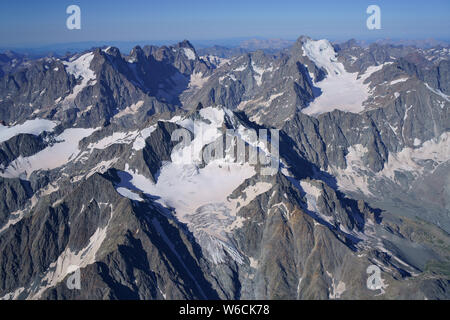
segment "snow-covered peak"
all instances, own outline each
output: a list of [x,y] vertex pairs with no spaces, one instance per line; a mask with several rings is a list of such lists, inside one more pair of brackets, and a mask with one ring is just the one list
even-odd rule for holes
[[89,52],[75,59],[68,62],[63,62],[63,63],[66,67],[67,74],[68,73],[74,75],[75,78],[83,77],[83,79],[95,77],[94,72],[90,69],[90,65],[94,57],[94,53],[93,52]]
[[324,39],[315,41],[316,40],[307,39],[303,45],[303,50],[305,55],[319,67],[325,69],[328,75],[331,76],[340,75],[345,72],[343,64],[337,61],[337,55],[333,47],[329,41]]
[[94,71],[90,69],[91,63],[94,57],[94,52],[89,52],[75,59],[68,62],[62,62],[66,67],[66,72],[73,75],[77,79],[82,78],[81,83],[73,88],[73,93],[69,95],[65,98],[65,102],[69,102],[73,101],[80,92],[86,87],[90,85],[95,85],[96,81],[96,76]]

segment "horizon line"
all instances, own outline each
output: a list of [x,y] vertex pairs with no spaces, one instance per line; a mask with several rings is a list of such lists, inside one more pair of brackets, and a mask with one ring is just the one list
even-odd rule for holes
[[[351,40],[355,40],[360,42],[373,43],[381,41],[404,42],[424,42],[429,41],[444,42],[450,45],[450,39],[446,39],[435,37],[416,38],[388,37],[373,38],[353,37],[342,38],[330,37],[313,37],[306,35],[301,35],[295,38],[293,37],[269,37],[257,36],[208,39],[182,39],[138,40],[93,40],[66,42],[55,42],[42,44],[34,43],[10,44],[0,45],[0,50],[8,50],[12,51],[17,50],[51,50],[51,46],[58,51],[64,48],[56,48],[58,47],[82,45],[92,45],[92,47],[102,47],[112,43],[121,44],[134,44],[134,46],[139,46],[140,44],[151,45],[157,45],[176,44],[186,40],[192,43],[202,46],[202,43],[211,43],[210,46],[221,46],[229,48],[239,48],[243,41],[253,40],[268,41],[273,40],[277,40],[295,42],[301,37],[305,36],[315,40],[325,39],[335,43],[344,43]],[[232,45],[220,43],[222,41],[234,42],[239,41],[239,42]]]

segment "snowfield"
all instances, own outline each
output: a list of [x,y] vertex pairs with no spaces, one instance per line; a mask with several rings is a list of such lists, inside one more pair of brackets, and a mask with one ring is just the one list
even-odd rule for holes
[[369,97],[369,83],[365,83],[366,79],[376,72],[382,69],[385,64],[368,68],[365,74],[358,76],[358,73],[350,73],[346,71],[343,64],[337,61],[336,54],[331,44],[326,40],[319,40],[317,41],[309,40],[303,46],[304,54],[319,67],[327,71],[327,77],[322,81],[315,83],[315,86],[321,89],[322,94],[312,101],[308,107],[301,110],[304,114],[315,116],[323,113],[330,112],[336,109],[348,112],[357,113],[364,111],[364,103]]
[[[187,145],[172,151],[171,160],[163,164],[156,178],[156,184],[151,180],[126,164],[124,171],[118,173],[121,180],[116,186],[116,190],[123,196],[135,201],[144,201],[139,195],[140,192],[152,198],[158,203],[171,210],[180,222],[185,223],[208,253],[214,263],[221,263],[224,258],[224,250],[239,263],[243,263],[243,259],[232,243],[228,239],[228,234],[233,230],[241,226],[243,219],[237,216],[239,209],[246,206],[259,195],[269,191],[274,186],[270,183],[264,182],[258,182],[245,188],[242,192],[242,196],[234,199],[229,196],[248,179],[257,174],[254,167],[248,163],[234,163],[234,159],[225,158],[213,160],[203,167],[201,154],[204,146],[213,142],[222,135],[221,128],[228,110],[209,107],[198,111],[203,121],[194,120],[187,118],[175,117],[168,121],[176,123],[197,133],[201,132]],[[237,134],[243,139],[247,140],[240,130]]]

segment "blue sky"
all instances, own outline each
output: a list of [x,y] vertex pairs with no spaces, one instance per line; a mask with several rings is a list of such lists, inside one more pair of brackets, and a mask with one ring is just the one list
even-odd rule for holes
[[[371,40],[383,38],[402,39],[417,39],[434,38],[442,40],[450,40],[450,0],[429,0],[425,1],[409,0],[370,1],[356,0],[297,0],[293,1],[239,0],[166,0],[162,1],[148,0],[108,0],[73,1],[57,0],[38,0],[34,1],[16,0],[1,0],[0,5],[0,46],[36,46],[57,43],[68,43],[86,41],[109,41],[194,40],[207,40],[256,37],[294,39],[303,34],[316,38],[327,38],[333,40],[342,40],[353,38],[364,40]],[[82,30],[66,30],[66,7],[72,4],[80,5],[82,13]],[[382,29],[369,31],[366,27],[366,9],[371,3],[380,6],[382,15]]]

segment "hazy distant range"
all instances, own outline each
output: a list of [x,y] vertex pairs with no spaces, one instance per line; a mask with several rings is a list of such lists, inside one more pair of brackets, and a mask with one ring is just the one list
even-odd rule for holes
[[[166,45],[170,45],[183,39],[177,39],[175,40],[153,40],[131,41],[93,41],[66,43],[51,44],[40,46],[28,46],[26,45],[13,47],[9,47],[0,45],[0,52],[11,51],[28,55],[34,57],[51,55],[60,56],[70,53],[80,52],[94,47],[115,46],[125,53],[131,51],[131,49],[137,45],[155,45],[159,46]],[[236,38],[208,40],[194,40],[188,39],[196,48],[200,49],[215,46],[221,46],[229,48],[240,48],[245,51],[264,50],[278,50],[290,47],[296,41],[293,39],[283,39],[279,38],[265,39],[261,37],[255,37],[253,38]],[[382,39],[374,41],[356,41],[361,45],[368,45],[373,42],[385,44],[412,46],[423,48],[428,48],[438,46],[449,46],[449,41],[438,40],[434,39],[408,40],[398,39]]]

